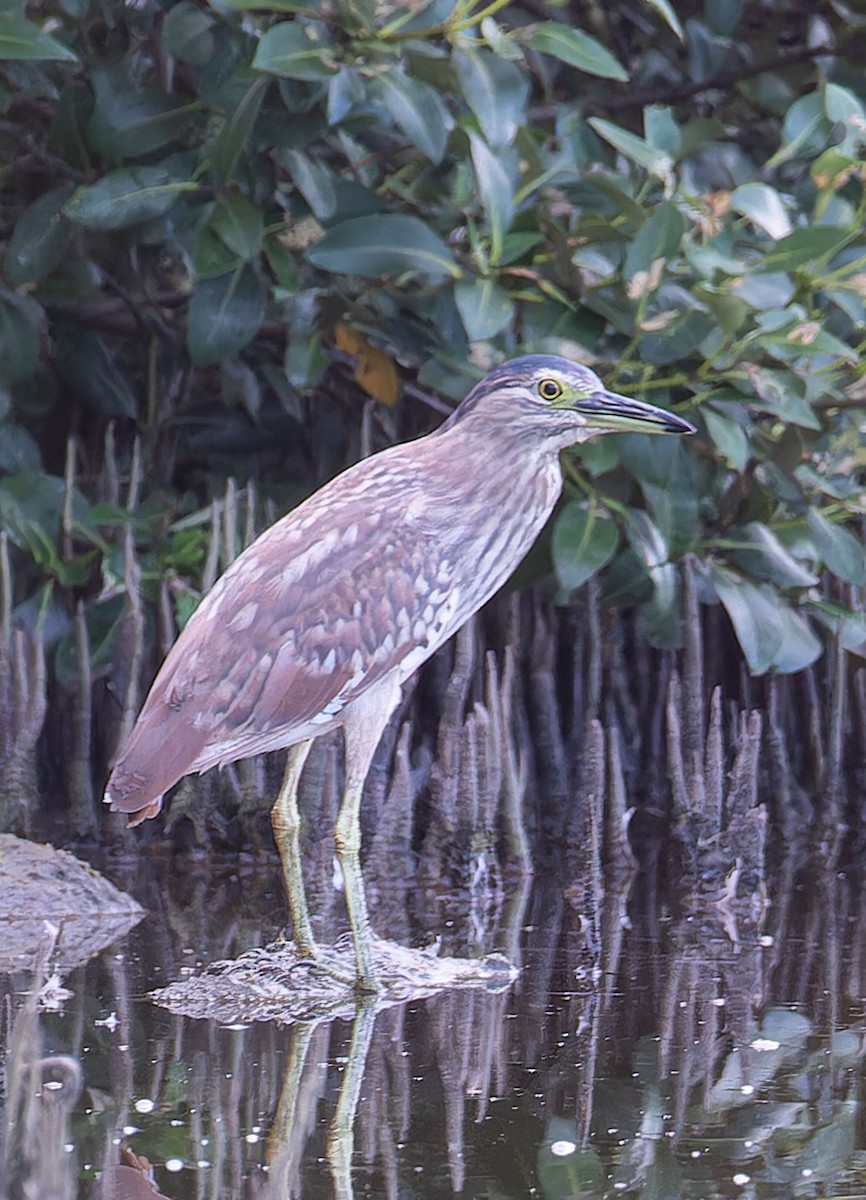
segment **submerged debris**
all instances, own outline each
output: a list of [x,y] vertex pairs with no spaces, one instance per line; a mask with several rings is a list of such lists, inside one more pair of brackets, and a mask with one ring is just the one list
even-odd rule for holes
[[[311,959],[298,956],[292,943],[277,942],[235,958],[214,963],[201,974],[175,982],[150,994],[154,1002],[177,1015],[211,1019],[226,1024],[254,1021],[296,1022],[338,1017],[352,1018],[359,1002],[352,983],[342,982],[321,970]],[[373,939],[373,957],[383,990],[372,998],[376,1009],[454,989],[481,988],[490,993],[506,989],[519,974],[504,957],[495,954],[476,960],[437,956],[436,949],[414,950],[384,939]],[[351,982],[354,958],[350,942],[346,938],[329,951],[329,965],[341,968]]]

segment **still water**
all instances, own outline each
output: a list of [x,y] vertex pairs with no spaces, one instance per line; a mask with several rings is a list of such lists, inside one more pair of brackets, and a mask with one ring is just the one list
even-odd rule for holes
[[506,888],[500,903],[484,906],[463,893],[380,897],[378,924],[420,942],[444,930],[442,949],[449,954],[505,953],[520,971],[511,986],[469,988],[298,1024],[190,1019],[153,1004],[147,993],[210,962],[260,946],[279,933],[284,912],[276,864],[244,870],[152,855],[100,866],[144,906],[147,915],[128,935],[44,990],[38,1007],[24,975],[10,976],[2,1025],[7,1067],[2,1187],[9,1200],[87,1198],[421,1197],[719,1197],[860,1196],[866,1194],[864,1035],[866,1017],[866,909],[849,878],[802,875],[779,886],[756,921],[754,908],[733,915],[708,899],[663,906],[642,878],[600,889],[594,904],[553,877]]

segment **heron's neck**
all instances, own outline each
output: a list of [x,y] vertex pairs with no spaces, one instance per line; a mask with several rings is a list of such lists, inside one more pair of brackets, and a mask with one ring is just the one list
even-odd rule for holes
[[563,483],[559,458],[560,449],[574,439],[563,436],[541,436],[539,428],[528,428],[513,421],[493,422],[473,412],[426,440],[434,455],[433,469],[441,469],[444,484],[453,478],[459,464],[461,481],[471,477],[474,484],[474,494],[482,503],[486,498],[494,507],[515,494],[526,494],[527,506],[538,512],[543,507],[550,511],[558,498]]

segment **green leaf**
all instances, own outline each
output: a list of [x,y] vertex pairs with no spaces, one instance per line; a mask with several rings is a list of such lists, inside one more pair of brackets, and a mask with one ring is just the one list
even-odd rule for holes
[[510,177],[499,156],[492,151],[481,136],[470,132],[471,155],[479,193],[489,228],[491,244],[489,257],[492,264],[498,264],[503,250],[504,238],[514,219],[514,188]]
[[302,338],[290,337],[288,341],[283,365],[286,377],[293,387],[300,389],[313,387],[319,382],[329,361],[326,351],[317,335],[311,335]]
[[0,379],[6,385],[18,383],[32,378],[39,371],[41,352],[41,332],[46,320],[44,310],[35,300],[23,294],[10,293],[0,296]]
[[529,80],[516,64],[502,59],[487,50],[465,48],[454,52],[453,59],[458,85],[488,144],[495,150],[511,144],[525,118],[525,107],[529,91]]
[[[804,135],[811,137],[815,128],[815,121],[824,118],[825,102],[823,92],[817,89],[800,96],[792,103],[785,113],[782,125],[782,136],[789,145],[789,149],[795,146],[798,151],[805,148]],[[818,139],[816,138],[808,143],[810,149],[819,150]],[[829,132],[829,122],[823,121],[824,126]]]
[[210,61],[216,48],[216,40],[212,31],[215,21],[210,14],[197,7],[189,0],[179,0],[165,15],[162,27],[162,32],[166,48],[171,55],[194,66],[200,66]]
[[825,566],[835,575],[853,585],[860,586],[866,582],[866,551],[861,540],[842,525],[828,520],[818,509],[810,508],[807,515],[808,526],[813,538],[817,552]]
[[700,530],[699,516],[702,490],[695,477],[696,467],[679,439],[660,437],[656,438],[632,434],[621,437],[621,460],[640,485],[667,556],[678,556],[692,546]]
[[724,141],[726,128],[723,122],[717,117],[702,117],[696,116],[687,120],[683,125],[679,126],[680,144],[677,159],[688,155],[701,154],[711,143]]
[[262,325],[265,313],[265,290],[254,272],[247,266],[238,272],[199,283],[189,305],[187,341],[193,364],[200,366],[218,362],[239,352],[255,337]]
[[526,231],[514,231],[504,236],[502,251],[497,262],[500,267],[513,264],[528,254],[544,240],[544,235],[539,230],[530,230]]
[[70,185],[48,191],[27,207],[18,219],[8,244],[3,264],[3,272],[8,282],[14,286],[30,283],[50,273],[64,258],[73,234],[72,224],[61,212],[72,191]]
[[98,229],[121,229],[161,216],[171,208],[181,194],[195,190],[199,186],[195,182],[175,180],[166,168],[157,166],[142,166],[112,171],[95,184],[79,188],[62,208],[65,215],[79,224]]
[[374,94],[379,96],[383,105],[390,117],[403,134],[433,162],[438,163],[442,160],[450,131],[453,126],[453,119],[442,96],[431,86],[402,72],[390,70],[377,79]]
[[659,13],[678,38],[682,41],[684,37],[682,26],[676,13],[669,0],[647,0],[648,6]]
[[626,514],[629,538],[650,577],[655,580],[659,572],[670,565],[668,544],[664,536],[646,511],[639,509],[629,509]]
[[100,64],[92,70],[91,80],[94,93],[93,112],[85,124],[89,147],[114,162],[123,161],[154,153],[189,133],[190,108],[181,105],[171,96],[139,82],[135,75],[117,66]]
[[652,596],[639,606],[639,628],[642,635],[648,639],[651,645],[660,648],[676,648],[682,644],[682,612],[680,576],[675,564],[669,563],[662,571],[656,572]]
[[77,56],[57,39],[43,32],[38,26],[9,11],[0,13],[0,61],[45,61],[78,62]]
[[732,210],[746,217],[775,240],[783,238],[791,233],[791,223],[777,191],[765,183],[751,182],[736,188],[731,194],[729,203]]
[[629,539],[651,580],[653,587],[652,596],[640,606],[641,625],[645,634],[655,646],[674,647],[681,643],[680,575],[676,565],[670,560],[668,543],[663,533],[646,512],[632,508],[626,514]]
[[711,565],[709,576],[715,591],[731,620],[739,643],[753,674],[763,674],[773,665],[782,645],[782,635],[779,625],[779,612],[782,602],[776,593],[766,584],[754,585],[731,572]]
[[778,616],[781,635],[780,646],[774,658],[773,667],[781,674],[793,673],[805,669],[819,658],[823,650],[822,644],[814,632],[807,616],[784,602],[778,610]]
[[866,658],[866,613],[858,610],[852,611],[841,605],[822,599],[808,604],[808,610],[833,637],[840,635],[843,648],[856,654],[861,658]]
[[238,257],[217,234],[210,224],[200,224],[194,232],[191,257],[194,275],[199,280],[221,276],[234,271],[238,266]]
[[298,290],[299,281],[297,264],[293,255],[289,249],[280,242],[278,238],[271,236],[265,241],[264,248],[268,264],[274,278],[276,286],[273,293],[276,299],[281,299],[283,293],[292,294]]
[[817,90],[798,98],[787,110],[782,127],[783,145],[765,164],[766,169],[773,169],[799,154],[817,154],[824,148],[832,128],[823,111],[824,98],[821,91]]
[[355,109],[356,105],[365,105],[367,96],[366,87],[359,71],[344,66],[328,81],[327,120],[330,125],[338,125]]
[[866,140],[866,110],[857,96],[849,89],[828,81],[824,87],[824,110],[828,119],[835,124],[841,125],[844,129],[844,136],[839,148],[845,154],[855,154]]
[[558,582],[565,591],[572,591],[579,587],[605,566],[613,557],[619,541],[619,532],[615,522],[603,514],[597,505],[572,501],[563,508],[554,525],[551,542],[551,554]]
[[31,469],[38,472],[41,467],[41,457],[38,444],[30,433],[19,427],[4,421],[0,430],[0,471],[8,474]]
[[782,239],[765,255],[760,265],[760,270],[769,272],[778,271],[787,272],[819,259],[831,256],[842,248],[853,236],[853,231],[842,227],[814,225],[809,227],[798,229]]
[[528,43],[536,51],[550,55],[567,64],[591,75],[623,82],[628,82],[628,73],[606,47],[585,33],[558,22],[542,22],[535,29]]
[[709,436],[724,459],[734,470],[743,471],[748,463],[751,454],[748,438],[742,426],[730,418],[717,412],[705,404],[702,408],[702,414]]
[[754,273],[744,275],[734,281],[731,286],[731,294],[750,307],[758,310],[784,306],[792,300],[796,292],[796,285],[789,275],[779,272],[761,272],[759,263]]
[[639,345],[640,355],[645,361],[658,365],[662,365],[679,361],[695,353],[715,327],[715,322],[707,314],[696,311],[686,312],[661,330],[647,332],[641,339]]
[[445,245],[424,222],[414,216],[399,214],[382,214],[355,218],[341,223],[327,232],[323,239],[306,251],[306,258],[316,266],[331,272],[367,276],[398,274],[404,271],[417,271],[433,278],[459,278],[462,273]]
[[593,117],[587,122],[598,135],[608,142],[619,152],[659,178],[669,178],[673,170],[673,161],[669,154],[652,146],[642,138],[604,119]]
[[838,189],[844,186],[848,181],[859,169],[859,160],[853,155],[841,152],[839,147],[833,146],[828,148],[810,164],[809,173],[816,186],[820,189]]
[[211,223],[214,230],[228,249],[240,259],[249,262],[256,258],[261,250],[264,233],[264,223],[261,210],[242,193],[235,191],[219,195],[216,209]]
[[[111,594],[110,598],[102,598],[85,604],[85,617],[87,624],[90,653],[90,671],[94,679],[102,677],[108,678],[112,674],[125,637],[125,626],[129,620],[124,608],[122,595]],[[66,629],[58,641],[54,657],[54,672],[58,682],[72,693],[80,684],[80,666],[75,634],[67,615]]]
[[753,364],[745,364],[748,372],[749,381],[763,409],[803,428],[818,430],[821,426],[821,422],[809,405],[804,396],[802,383],[793,373],[780,369],[759,367]]
[[69,321],[57,321],[54,327],[54,357],[57,370],[66,381],[66,386],[84,408],[103,420],[119,416],[133,419],[137,414],[136,399],[126,375],[100,335],[95,331]]
[[622,439],[613,437],[602,437],[583,444],[578,451],[581,467],[587,474],[596,477],[603,475],[613,470],[620,464]]
[[649,145],[666,153],[676,160],[682,153],[682,132],[677,122],[672,107],[660,105],[649,105],[644,110],[644,128],[646,141]]
[[514,314],[514,306],[507,294],[492,278],[465,278],[457,282],[454,291],[454,298],[469,340],[478,341],[493,338],[509,324]]
[[324,36],[321,26],[299,21],[290,20],[278,23],[267,30],[261,39],[252,63],[253,69],[296,80],[316,82],[334,75],[338,65],[332,58],[333,48]]
[[225,181],[233,177],[241,153],[249,144],[254,126],[258,117],[262,102],[270,81],[264,78],[256,80],[245,93],[240,103],[229,115],[214,141],[209,154],[210,162],[214,172],[220,180]]
[[818,578],[788,551],[769,527],[762,522],[750,521],[732,535],[738,544],[736,548],[728,551],[729,557],[741,567],[751,574],[775,584],[782,588],[808,588],[818,583]]
[[0,528],[5,529],[14,543],[21,548],[28,549],[36,556],[42,556],[45,544],[56,540],[59,535],[65,487],[62,478],[37,471],[25,471],[0,479]]
[[630,286],[626,289],[631,298],[642,296],[656,289],[661,280],[660,266],[678,251],[686,228],[684,219],[675,204],[671,202],[662,202],[641,228],[626,252],[623,275]]
[[705,0],[703,7],[703,18],[711,33],[723,39],[728,39],[732,38],[743,14],[743,0]]
[[301,194],[315,216],[322,221],[328,221],[335,213],[337,202],[332,176],[325,166],[300,151],[287,149],[280,152],[280,161],[284,163],[295,186]]
[[694,289],[695,296],[707,306],[715,320],[720,331],[729,337],[746,331],[749,317],[748,306],[742,298],[728,291],[720,291],[712,286],[705,288],[698,284]]

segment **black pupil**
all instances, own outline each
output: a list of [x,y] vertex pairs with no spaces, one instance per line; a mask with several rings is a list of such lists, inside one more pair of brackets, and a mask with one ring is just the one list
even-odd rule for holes
[[550,399],[554,399],[559,393],[559,387],[554,381],[547,381],[542,384],[542,393],[545,398]]

